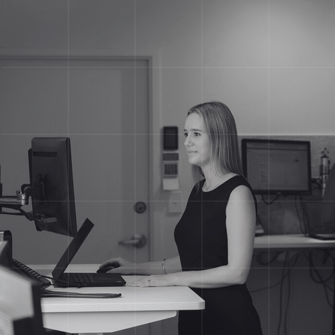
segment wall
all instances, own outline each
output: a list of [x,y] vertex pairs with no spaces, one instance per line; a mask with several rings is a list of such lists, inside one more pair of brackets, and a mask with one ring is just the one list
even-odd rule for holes
[[[335,28],[335,2],[330,0],[205,0],[60,0],[56,1],[34,0],[3,0],[0,4],[0,55],[132,55],[153,56],[153,134],[159,133],[164,125],[178,125],[182,131],[187,110],[193,105],[206,100],[221,100],[229,106],[235,115],[239,133],[244,136],[263,135],[280,135],[333,136],[334,132],[335,115],[334,111],[335,97],[333,90],[335,79],[335,46],[333,37]],[[176,253],[172,233],[180,215],[167,213],[168,192],[161,191],[161,144],[156,140],[153,144],[153,189],[154,201],[151,205],[153,230],[152,251],[153,258],[160,259]],[[180,139],[180,188],[184,205],[192,186],[189,166],[183,152],[181,134]],[[275,326],[278,309],[275,303],[271,308],[273,314],[264,320],[265,334]],[[322,303],[305,312],[306,320],[313,320],[314,311],[320,309],[325,310],[326,327],[329,331],[329,312]],[[264,299],[271,300],[271,290],[267,296],[253,295],[258,306]],[[257,281],[251,272],[251,286]],[[306,283],[308,290],[314,290],[314,286]],[[292,328],[291,333],[299,333],[298,328]],[[304,334],[311,334],[307,325]],[[305,305],[296,296],[299,305]]]

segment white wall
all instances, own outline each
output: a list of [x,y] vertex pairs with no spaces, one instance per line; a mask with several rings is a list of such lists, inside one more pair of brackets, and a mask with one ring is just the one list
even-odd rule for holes
[[[235,116],[240,134],[256,135],[263,134],[334,134],[335,112],[335,97],[333,90],[335,79],[335,45],[332,37],[335,27],[335,2],[327,0],[302,0],[293,2],[289,0],[228,0],[181,0],[70,0],[49,1],[41,0],[3,0],[0,4],[0,54],[92,55],[144,55],[153,57],[153,133],[159,132],[164,125],[177,125],[182,129],[187,110],[193,105],[206,100],[220,100],[228,104]],[[175,216],[164,215],[165,205],[155,207],[155,224],[161,236],[171,236],[176,220]],[[182,196],[185,201],[192,184],[189,167],[183,153],[181,136],[181,152],[180,175]],[[154,143],[154,194],[164,201],[169,195],[160,192],[160,143]],[[170,237],[155,245],[156,255],[169,253]]]
[[[205,100],[221,100],[230,107],[236,118],[239,133],[245,135],[334,135],[335,113],[335,66],[335,2],[330,0],[169,0],[28,0],[2,0],[0,4],[0,55],[26,54],[39,55],[141,55],[153,57],[153,133],[159,133],[164,125],[178,125],[182,131],[187,110],[192,106]],[[161,144],[156,140],[153,144],[153,193],[157,202],[152,204],[154,233],[153,254],[157,259],[175,254],[175,249],[172,233],[179,216],[167,214],[166,207],[169,194],[161,191]],[[183,153],[181,135],[180,140],[180,183],[183,201],[186,201],[192,185],[189,166]]]

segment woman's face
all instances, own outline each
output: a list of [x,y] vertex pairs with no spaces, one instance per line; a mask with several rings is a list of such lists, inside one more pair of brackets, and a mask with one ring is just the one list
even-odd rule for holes
[[185,122],[184,132],[185,140],[184,144],[189,158],[189,163],[195,165],[199,166],[203,168],[210,163],[210,144],[209,137],[202,118],[199,114],[194,112],[189,115],[188,116]]

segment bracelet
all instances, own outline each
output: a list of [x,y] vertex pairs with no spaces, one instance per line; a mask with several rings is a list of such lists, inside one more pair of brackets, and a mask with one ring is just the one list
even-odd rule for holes
[[163,273],[166,274],[167,274],[167,272],[165,268],[165,262],[166,258],[162,260],[162,265]]

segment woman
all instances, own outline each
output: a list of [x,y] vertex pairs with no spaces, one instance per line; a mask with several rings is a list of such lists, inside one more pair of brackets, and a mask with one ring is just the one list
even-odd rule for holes
[[189,110],[184,129],[186,150],[196,184],[191,192],[185,211],[175,229],[175,238],[178,249],[179,256],[158,262],[134,264],[119,258],[105,262],[102,266],[118,261],[119,268],[115,271],[127,274],[131,273],[150,274],[152,275],[129,285],[141,287],[150,286],[189,286],[206,301],[205,311],[180,311],[179,316],[179,335],[258,335],[262,334],[259,317],[252,303],[246,284],[252,258],[256,216],[255,200],[251,188],[243,176],[239,155],[237,133],[234,118],[227,106],[219,102],[211,102],[198,105]]

